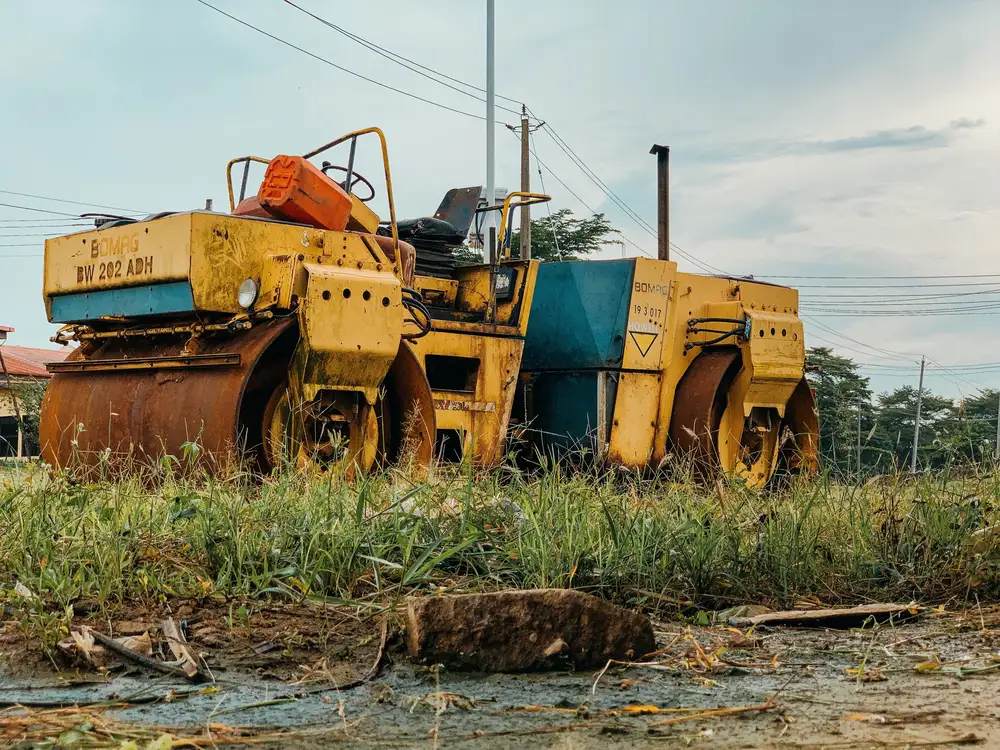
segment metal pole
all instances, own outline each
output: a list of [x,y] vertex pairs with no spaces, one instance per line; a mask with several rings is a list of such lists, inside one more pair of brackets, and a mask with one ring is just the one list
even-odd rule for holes
[[995,455],[995,460],[1000,461],[1000,393],[998,393],[998,405],[997,428],[996,438]]
[[[521,131],[521,192],[530,192],[529,138],[529,126],[525,106],[522,104]],[[530,209],[527,205],[520,209],[520,260],[529,260],[531,256],[530,247]]]
[[[495,0],[487,0],[486,37],[486,204],[491,207],[495,204],[496,197],[495,186],[495,50],[494,27]],[[484,229],[488,235],[488,228],[496,226],[493,211],[489,211],[485,213]]]
[[922,356],[917,398],[913,448],[911,458],[911,473],[915,473],[917,468],[917,456],[919,435],[923,379],[924,375],[925,360]]

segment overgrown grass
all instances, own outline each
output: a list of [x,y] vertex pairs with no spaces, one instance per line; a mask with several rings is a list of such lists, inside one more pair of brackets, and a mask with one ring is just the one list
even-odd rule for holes
[[735,486],[709,490],[648,481],[624,474],[566,474],[557,469],[530,478],[504,470],[473,476],[469,471],[437,472],[417,483],[396,472],[348,484],[336,476],[289,473],[257,484],[164,476],[154,486],[134,480],[83,486],[30,465],[0,472],[0,592],[13,600],[18,582],[55,610],[82,600],[112,609],[124,603],[210,595],[384,601],[416,588],[454,591],[487,590],[509,587],[575,587],[626,603],[721,608],[747,601],[785,607],[804,595],[839,603],[879,600],[995,599],[1000,596],[999,547],[989,533],[975,535],[999,519],[1000,472],[967,477],[886,478],[862,487],[841,486],[822,479],[801,482],[779,494],[761,495]]

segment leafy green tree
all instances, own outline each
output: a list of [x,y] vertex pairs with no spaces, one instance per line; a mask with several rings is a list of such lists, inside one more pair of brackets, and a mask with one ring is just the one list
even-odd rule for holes
[[994,454],[996,435],[998,400],[998,391],[994,389],[986,389],[973,396],[957,402],[953,407],[949,416],[942,421],[938,438],[940,448],[951,460],[961,463],[978,463],[991,461]]
[[[531,220],[531,253],[533,258],[543,261],[558,261],[577,260],[598,250],[617,232],[602,212],[585,219],[575,219],[570,209],[564,208],[548,216]],[[458,265],[469,265],[483,263],[483,251],[467,246],[463,246],[453,251]],[[520,244],[520,229],[512,233],[510,243],[512,255],[517,255]]]
[[[544,261],[556,261],[577,260],[600,249],[615,231],[602,212],[585,219],[575,219],[570,209],[563,208],[548,216],[531,220],[531,257]],[[520,244],[520,230],[512,232],[511,247],[518,248]]]
[[877,421],[872,406],[872,396],[868,379],[858,374],[858,366],[850,359],[836,355],[828,347],[813,347],[807,351],[807,361],[813,370],[807,377],[816,394],[816,403],[820,424],[820,455],[824,466],[835,473],[857,473],[857,446],[859,430],[858,420],[860,412],[860,427],[862,446],[862,466],[868,466],[872,451],[867,436]]
[[[907,384],[888,393],[880,394],[877,402],[878,422],[873,441],[881,453],[880,470],[886,471],[892,468],[908,469],[910,465],[916,412],[917,389]],[[946,426],[954,411],[954,404],[950,399],[934,395],[925,389],[921,399],[921,425],[918,450],[918,467],[924,469],[942,468],[948,460],[948,453],[942,440],[946,435]]]
[[19,383],[17,387],[18,400],[22,415],[24,430],[24,442],[26,451],[33,455],[38,452],[39,440],[39,424],[41,405],[45,393],[47,381],[31,378]]

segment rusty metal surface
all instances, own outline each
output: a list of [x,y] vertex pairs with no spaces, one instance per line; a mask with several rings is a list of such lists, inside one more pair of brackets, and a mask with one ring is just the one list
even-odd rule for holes
[[686,371],[677,388],[669,432],[669,439],[672,450],[693,463],[693,468],[700,474],[706,474],[718,469],[719,461],[717,444],[719,425],[727,403],[726,395],[729,384],[738,372],[742,362],[739,349],[727,349],[711,350],[700,354]]
[[70,361],[48,363],[46,367],[51,372],[73,372],[96,371],[175,369],[188,369],[202,367],[238,366],[242,360],[239,353],[186,355],[172,357],[142,357],[118,359],[100,359],[92,361],[78,359]]
[[385,395],[380,404],[380,432],[383,437],[383,455],[392,464],[408,457],[419,467],[427,467],[431,463],[436,435],[436,421],[433,398],[427,377],[418,359],[406,342],[401,342],[398,352],[385,381]]
[[[182,456],[185,442],[198,443],[202,456],[217,469],[234,465],[241,445],[253,452],[260,444],[260,418],[274,386],[269,382],[287,372],[289,345],[274,346],[286,331],[294,337],[294,318],[267,322],[240,334],[199,339],[199,354],[216,356],[237,355],[241,363],[237,366],[177,370],[89,372],[57,372],[51,380],[41,409],[40,440],[43,459],[53,465],[91,467],[107,464],[112,471],[144,465],[167,455]],[[169,337],[162,340],[134,342],[109,341],[85,357],[82,348],[72,354],[69,362],[95,362],[129,359],[178,358],[186,340],[180,337]]]
[[819,417],[816,409],[814,397],[807,380],[803,378],[796,387],[787,404],[782,430],[786,428],[790,431],[792,439],[782,445],[779,460],[779,466],[793,472],[813,474],[818,471]]

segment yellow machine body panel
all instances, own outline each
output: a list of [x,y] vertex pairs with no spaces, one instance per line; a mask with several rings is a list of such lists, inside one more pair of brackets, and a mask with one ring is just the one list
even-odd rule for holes
[[[438,431],[443,433],[439,449],[449,456],[467,458],[479,465],[495,465],[503,459],[510,418],[539,265],[538,261],[505,261],[492,270],[489,266],[470,266],[456,269],[457,280],[417,276],[415,285],[425,299],[438,302],[431,307],[435,326],[430,334],[413,342],[414,353],[420,358],[432,392]],[[501,295],[491,296],[491,284],[496,288],[498,278],[504,278],[505,290]]]
[[191,243],[193,214],[183,214],[151,222],[139,222],[117,227],[98,229],[46,240],[45,245],[43,292],[47,302],[53,295],[81,292],[89,292],[117,287],[184,280],[188,278],[190,270],[190,255],[187,249]]
[[[46,241],[43,291],[50,320],[54,320],[51,305],[52,297],[177,282],[188,282],[194,311],[238,314],[246,311],[238,304],[237,289],[248,277],[260,285],[262,275],[273,279],[276,269],[264,260],[272,255],[277,265],[290,258],[301,262],[307,259],[385,270],[392,274],[393,265],[372,240],[362,234],[336,232],[258,219],[195,211],[114,227],[97,229]],[[291,307],[292,284],[284,284],[284,298],[274,298],[275,284],[258,296],[258,308],[276,304],[286,309]],[[304,273],[292,274],[301,288]]]
[[461,447],[461,456],[471,458],[477,465],[494,465],[502,460],[523,346],[523,339],[450,331],[435,331],[414,343],[414,351],[420,359],[432,391],[438,432],[451,431],[451,436],[442,435],[443,448],[449,439]]
[[303,267],[308,279],[305,292],[299,307],[302,398],[310,402],[324,389],[358,390],[364,394],[369,404],[375,404],[378,387],[386,376],[399,348],[403,323],[400,281],[389,273],[304,262]]

